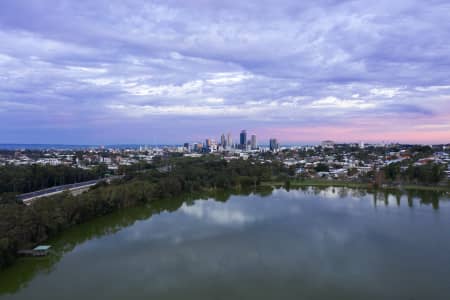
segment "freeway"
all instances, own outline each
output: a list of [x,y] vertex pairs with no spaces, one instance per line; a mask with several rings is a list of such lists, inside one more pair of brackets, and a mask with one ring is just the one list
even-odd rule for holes
[[26,204],[30,204],[32,200],[43,197],[49,196],[67,191],[71,191],[76,190],[87,188],[95,185],[100,182],[104,181],[108,182],[114,179],[121,178],[123,176],[115,176],[111,177],[93,180],[82,182],[71,184],[57,186],[36,191],[28,193],[18,195],[16,198]]

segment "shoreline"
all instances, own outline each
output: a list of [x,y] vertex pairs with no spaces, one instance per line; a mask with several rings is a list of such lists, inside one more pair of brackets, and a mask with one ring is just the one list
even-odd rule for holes
[[[347,181],[337,180],[306,179],[308,180],[290,180],[290,188],[301,187],[341,187],[362,189],[385,190],[393,190],[406,191],[408,190],[445,192],[450,193],[450,186],[424,185],[417,184],[383,185],[376,187],[369,183],[363,183]],[[281,187],[286,185],[285,182],[277,181],[264,181],[259,185],[264,186],[272,186]]]
[[[290,180],[288,189],[294,189],[304,187],[321,187],[325,188],[330,187],[342,187],[352,189],[362,189],[370,191],[395,191],[400,192],[413,191],[436,192],[450,194],[450,187],[442,186],[407,185],[395,186],[387,186],[375,187],[368,183],[361,183],[345,181],[315,180]],[[171,208],[173,209],[182,203],[195,199],[202,199],[215,198],[219,201],[223,201],[231,195],[236,194],[249,194],[258,190],[258,188],[268,188],[272,189],[281,188],[287,188],[285,183],[281,181],[272,180],[270,181],[263,181],[258,185],[254,186],[224,189],[216,188],[204,189],[200,191],[188,193],[183,193],[177,196],[171,197],[175,205]],[[72,225],[57,233],[49,235],[46,239],[40,242],[46,242],[53,239],[57,236],[64,233],[72,228],[88,223],[96,219],[116,213],[123,209],[117,209],[105,214],[94,216],[84,222]],[[159,198],[149,202],[134,205],[124,208],[135,208],[142,204],[153,206],[157,210],[160,205],[161,201],[166,202],[169,198]],[[17,262],[13,262],[12,264],[0,269],[0,271],[4,271]],[[15,260],[20,259],[17,255]],[[21,258],[25,260],[30,258]]]

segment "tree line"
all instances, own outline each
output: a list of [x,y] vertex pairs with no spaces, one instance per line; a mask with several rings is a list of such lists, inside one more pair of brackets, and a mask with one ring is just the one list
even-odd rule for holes
[[106,165],[100,165],[88,170],[80,168],[76,168],[69,166],[61,165],[57,166],[43,165],[32,164],[34,165],[28,165],[18,166],[12,165],[0,166],[0,193],[26,193],[42,189],[59,185],[70,184],[100,178],[106,173],[107,169]]
[[[186,195],[196,195],[217,190],[245,189],[257,187],[261,182],[274,180],[289,183],[293,173],[279,161],[267,162],[237,159],[228,162],[216,156],[206,156],[201,158],[193,158],[171,157],[157,160],[151,165],[145,164],[125,168],[119,171],[126,176],[109,184],[102,182],[80,195],[74,196],[68,192],[40,199],[29,206],[17,202],[6,196],[12,191],[24,192],[61,183],[67,184],[73,181],[81,181],[97,178],[106,170],[99,169],[89,171],[63,167],[49,167],[35,166],[2,168],[0,196],[0,269],[14,262],[18,250],[29,248],[70,227],[123,208],[162,201],[169,205],[179,205],[178,197]],[[421,182],[435,183],[442,177],[443,169],[432,164],[424,166],[411,166],[405,169],[398,165],[392,164],[383,170],[386,180],[397,180],[403,176]],[[13,181],[17,187],[10,188]]]
[[442,164],[429,163],[424,165],[402,165],[402,163],[392,163],[383,168],[382,172],[384,176],[385,181],[390,182],[397,182],[419,184],[436,184],[442,181],[446,178],[446,166]]
[[[179,158],[160,162],[160,167],[143,170],[139,169],[128,174],[122,179],[114,181],[110,184],[100,183],[87,192],[77,196],[73,196],[68,192],[40,199],[29,206],[9,201],[0,202],[0,269],[14,262],[18,250],[32,247],[44,241],[50,237],[72,226],[112,212],[116,210],[141,204],[153,202],[157,200],[170,201],[182,195],[209,191],[218,189],[245,188],[257,186],[263,181],[269,180],[274,176],[282,176],[287,171],[280,163],[265,164],[251,161],[237,160],[229,162],[216,158],[194,159]],[[168,168],[161,168],[164,164]]]

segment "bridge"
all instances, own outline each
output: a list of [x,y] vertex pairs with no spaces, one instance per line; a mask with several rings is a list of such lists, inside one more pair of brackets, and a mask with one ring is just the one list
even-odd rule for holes
[[87,190],[91,187],[101,182],[105,182],[109,183],[111,180],[118,179],[122,178],[124,176],[111,176],[113,177],[104,178],[82,182],[52,187],[32,192],[18,195],[17,199],[27,205],[29,205],[37,199],[50,196],[68,191],[75,195],[79,194]]

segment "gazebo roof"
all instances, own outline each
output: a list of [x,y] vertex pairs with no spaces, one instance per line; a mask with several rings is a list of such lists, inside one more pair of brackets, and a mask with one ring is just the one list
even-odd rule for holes
[[45,251],[50,249],[52,247],[48,245],[40,245],[36,247],[32,250],[39,251]]

